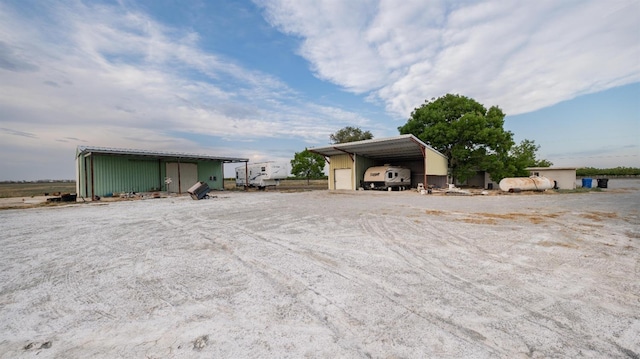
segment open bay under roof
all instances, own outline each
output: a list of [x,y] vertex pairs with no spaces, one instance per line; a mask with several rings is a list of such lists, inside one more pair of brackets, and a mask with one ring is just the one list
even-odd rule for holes
[[202,161],[207,160],[216,161],[220,161],[224,163],[246,162],[250,159],[242,158],[222,157],[203,154],[184,153],[180,152],[157,151],[133,149],[127,149],[100,147],[84,146],[78,146],[77,151],[77,157],[84,156],[89,156],[93,154],[120,156],[128,156],[142,158],[149,158],[181,161]]
[[443,155],[411,134],[407,134],[394,137],[366,140],[354,142],[335,144],[325,147],[309,148],[309,151],[328,157],[343,154],[357,155],[383,161],[420,160],[424,158],[427,149],[444,157]]

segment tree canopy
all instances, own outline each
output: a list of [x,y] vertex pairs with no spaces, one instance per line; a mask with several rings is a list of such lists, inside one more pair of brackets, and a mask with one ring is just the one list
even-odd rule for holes
[[370,131],[362,131],[360,128],[356,127],[347,126],[339,130],[335,133],[330,135],[330,140],[332,144],[336,144],[343,143],[372,139],[373,137]]
[[323,156],[312,152],[305,148],[305,150],[301,152],[296,152],[291,162],[292,169],[291,172],[294,176],[307,179],[308,185],[310,180],[310,179],[323,178],[324,176],[324,172],[325,160]]
[[448,94],[442,97],[428,101],[414,110],[406,124],[398,128],[400,134],[412,134],[443,154],[448,158],[451,174],[456,180],[463,181],[475,175],[476,171],[482,169],[490,173],[502,175],[515,170],[515,165],[509,162],[509,152],[514,144],[512,133],[503,129],[505,115],[500,108],[493,106],[487,110],[484,106],[473,99],[459,95]]
[[503,129],[505,115],[500,108],[493,106],[488,109],[473,99],[459,95],[448,94],[440,98],[427,101],[420,107],[414,110],[406,124],[398,128],[400,134],[412,134],[443,154],[448,158],[450,171],[455,180],[462,182],[476,174],[479,169],[491,174],[492,180],[498,181],[506,177],[528,176],[527,167],[547,167],[553,164],[545,159],[537,159],[536,154],[540,146],[536,145],[534,141],[525,139],[519,145],[515,145],[512,132]]

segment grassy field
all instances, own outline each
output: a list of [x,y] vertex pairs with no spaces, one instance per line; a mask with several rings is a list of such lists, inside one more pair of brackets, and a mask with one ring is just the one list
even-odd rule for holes
[[[55,193],[76,193],[75,182],[39,182],[37,183],[0,183],[0,198],[44,196],[46,192],[51,196]],[[276,190],[285,191],[312,190],[320,190],[329,188],[328,187],[326,178],[325,180],[311,180],[309,184],[304,180],[283,180]],[[243,188],[239,188],[235,186],[235,180],[231,180],[225,179],[224,186],[225,190],[243,190]],[[269,188],[266,190],[273,190],[277,188]]]
[[46,192],[51,196],[54,193],[76,193],[75,182],[39,182],[37,183],[0,183],[0,198],[44,196]]

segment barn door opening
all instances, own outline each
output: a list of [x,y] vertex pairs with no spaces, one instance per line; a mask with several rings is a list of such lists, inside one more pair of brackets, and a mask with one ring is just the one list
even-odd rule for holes
[[171,178],[171,182],[168,186],[168,192],[173,193],[186,193],[188,189],[198,181],[197,164],[191,163],[184,163],[170,162],[166,164],[166,177]]

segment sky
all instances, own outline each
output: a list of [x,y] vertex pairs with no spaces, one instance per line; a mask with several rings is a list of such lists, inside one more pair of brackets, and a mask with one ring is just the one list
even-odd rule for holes
[[513,132],[516,143],[528,138],[540,146],[538,156],[558,166],[610,168],[619,166],[640,167],[640,0],[490,1],[356,0],[183,1],[175,0],[65,1],[0,0],[0,180],[74,179],[76,146],[90,146],[184,152],[230,157],[249,158],[251,162],[291,160],[297,151],[329,144],[329,135],[346,126],[360,127],[379,138],[399,135],[397,128],[405,124],[414,109],[430,99],[450,93],[471,97],[487,107],[498,106],[506,113],[504,129]]

